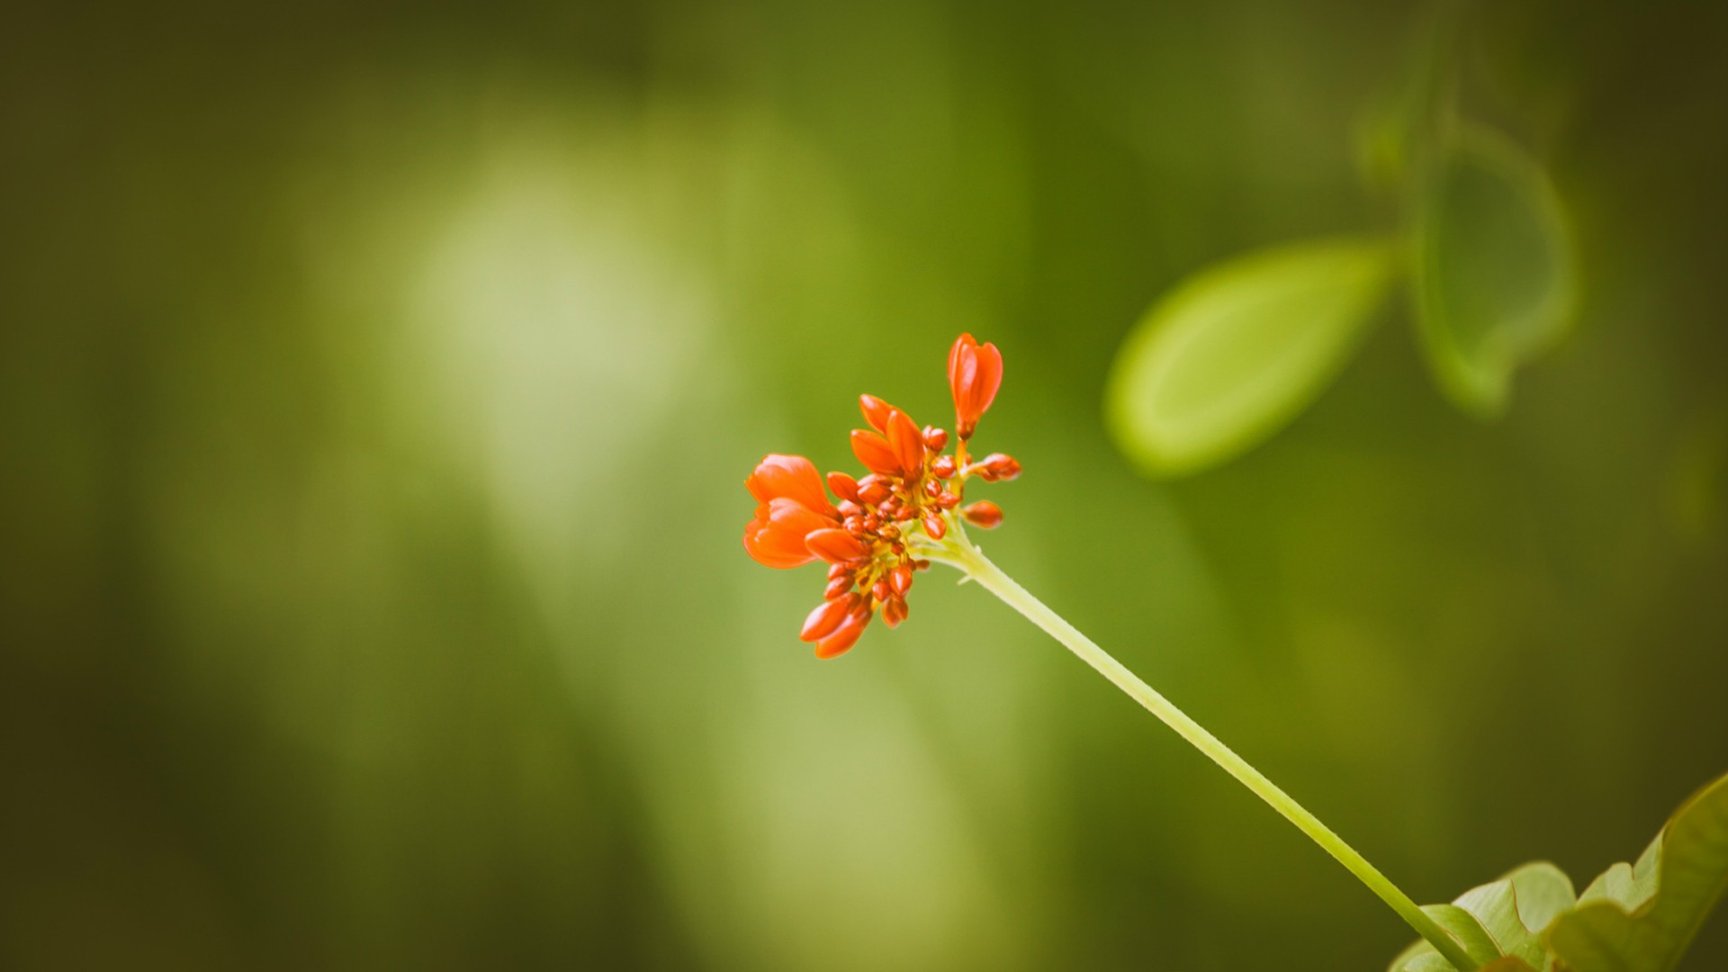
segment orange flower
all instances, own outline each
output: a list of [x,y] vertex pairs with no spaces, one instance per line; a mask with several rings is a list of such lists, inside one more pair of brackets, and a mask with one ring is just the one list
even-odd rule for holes
[[744,542],[747,552],[760,563],[773,568],[793,568],[809,562],[816,556],[806,545],[807,535],[839,524],[838,513],[828,500],[814,465],[804,457],[772,454],[765,457],[746,481],[746,486],[759,503],[755,515],[745,529]]
[[850,650],[877,613],[891,629],[908,617],[907,597],[916,571],[928,568],[931,562],[918,556],[919,545],[939,542],[960,525],[957,513],[978,526],[993,527],[1002,520],[1001,508],[984,500],[959,509],[967,480],[974,475],[988,482],[1017,477],[1020,464],[1000,452],[974,464],[967,461],[967,443],[981,414],[991,405],[1001,381],[1001,356],[993,344],[978,345],[971,335],[962,335],[949,354],[949,376],[959,425],[955,455],[943,454],[950,437],[942,428],[920,426],[903,411],[872,395],[860,396],[860,409],[869,428],[851,431],[852,451],[869,472],[859,479],[841,471],[826,474],[826,486],[839,501],[833,504],[814,465],[803,457],[772,454],[762,459],[745,484],[759,505],[743,536],[746,549],[756,561],[775,568],[795,567],[819,559],[830,565],[823,600],[805,619],[799,638],[815,644],[816,656],[829,659]]
[[978,421],[993,402],[1002,381],[1002,360],[999,350],[992,344],[979,345],[970,333],[963,333],[951,347],[948,362],[949,383],[956,410],[957,435],[963,440],[971,438]]

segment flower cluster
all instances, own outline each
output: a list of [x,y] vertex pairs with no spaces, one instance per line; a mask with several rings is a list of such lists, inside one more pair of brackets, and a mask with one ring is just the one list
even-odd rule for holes
[[962,506],[966,481],[974,476],[989,482],[1017,478],[1021,466],[1012,458],[999,452],[971,462],[967,447],[981,416],[992,404],[1002,379],[1002,358],[994,344],[981,344],[965,333],[951,347],[947,372],[955,407],[955,452],[945,453],[950,437],[942,427],[920,426],[903,411],[869,394],[859,398],[867,428],[851,432],[852,451],[869,472],[859,478],[833,471],[824,478],[836,501],[831,501],[816,467],[805,457],[773,454],[765,457],[745,483],[759,505],[743,536],[746,549],[756,561],[773,568],[792,568],[819,559],[829,564],[824,601],[808,614],[799,638],[816,644],[817,657],[832,658],[850,649],[876,614],[892,629],[909,614],[906,600],[915,572],[929,567],[929,561],[916,556],[920,537],[940,542],[952,528],[956,514],[978,527],[993,528],[1002,521],[1002,509],[987,500]]

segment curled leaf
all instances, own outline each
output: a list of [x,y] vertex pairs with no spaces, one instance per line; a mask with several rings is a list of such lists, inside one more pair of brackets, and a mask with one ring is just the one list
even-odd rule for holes
[[1439,159],[1419,187],[1416,208],[1413,279],[1418,323],[1430,365],[1445,392],[1460,406],[1478,415],[1494,415],[1504,408],[1513,374],[1521,364],[1546,350],[1566,333],[1575,303],[1572,257],[1558,198],[1546,173],[1527,154],[1502,136],[1480,127],[1468,127]]
[[1558,918],[1546,936],[1549,949],[1570,967],[1581,972],[1663,972],[1673,969],[1728,886],[1728,778],[1726,774],[1698,792],[1681,806],[1633,866],[1619,862],[1590,884],[1576,908]]

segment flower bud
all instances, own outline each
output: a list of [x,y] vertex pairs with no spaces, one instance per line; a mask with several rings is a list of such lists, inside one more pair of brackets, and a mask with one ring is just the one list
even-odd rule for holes
[[826,601],[809,613],[799,636],[801,640],[808,642],[819,641],[829,636],[842,624],[857,605],[859,598],[855,593],[838,599]]
[[894,593],[903,598],[908,592],[913,583],[912,569],[904,563],[893,569],[889,575],[889,583]]
[[976,465],[982,477],[988,482],[1009,481],[1017,478],[1021,472],[1021,466],[1014,458],[1002,453],[992,453]]
[[861,602],[853,610],[828,637],[818,643],[814,653],[819,658],[826,659],[836,657],[850,649],[856,642],[867,625],[871,617],[867,606]]
[[1002,381],[1002,360],[999,350],[992,344],[979,345],[970,333],[960,335],[951,348],[948,365],[949,382],[956,410],[957,434],[962,441],[970,438],[980,417],[991,405]]
[[883,502],[890,494],[891,490],[887,483],[878,478],[867,477],[860,481],[859,495],[862,502],[868,506],[874,506]]
[[1003,516],[1003,512],[997,504],[989,501],[979,501],[963,507],[960,512],[968,522],[985,529],[993,529],[1001,523]]
[[896,597],[885,602],[882,608],[882,616],[885,624],[891,629],[897,627],[909,615],[909,608],[905,599]]
[[843,472],[836,471],[826,474],[826,481],[830,490],[843,500],[855,503],[859,503],[858,483],[853,477]]

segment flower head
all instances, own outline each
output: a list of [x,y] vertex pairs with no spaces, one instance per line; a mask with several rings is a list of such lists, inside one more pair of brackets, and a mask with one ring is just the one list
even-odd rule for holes
[[867,472],[858,478],[842,471],[820,476],[808,458],[768,454],[745,481],[758,506],[744,533],[744,544],[751,557],[768,567],[791,568],[819,559],[829,564],[823,601],[806,617],[799,638],[815,644],[817,657],[830,658],[849,650],[877,615],[892,629],[908,616],[907,596],[916,572],[930,567],[926,554],[965,521],[989,529],[1001,523],[1002,509],[987,500],[961,507],[966,481],[975,476],[988,482],[1016,478],[1021,468],[1013,458],[996,452],[977,462],[968,462],[968,441],[1001,385],[1001,356],[993,344],[978,345],[969,333],[956,340],[949,354],[949,377],[956,410],[955,451],[944,453],[951,438],[943,428],[919,425],[906,412],[870,394],[859,397],[866,428],[851,431],[851,450]]
[[770,567],[791,568],[807,563],[816,556],[806,547],[805,538],[813,532],[837,525],[840,521],[836,509],[829,503],[815,466],[805,457],[772,454],[765,457],[746,481],[746,486],[759,503],[755,515],[745,529],[744,544],[753,558]]

